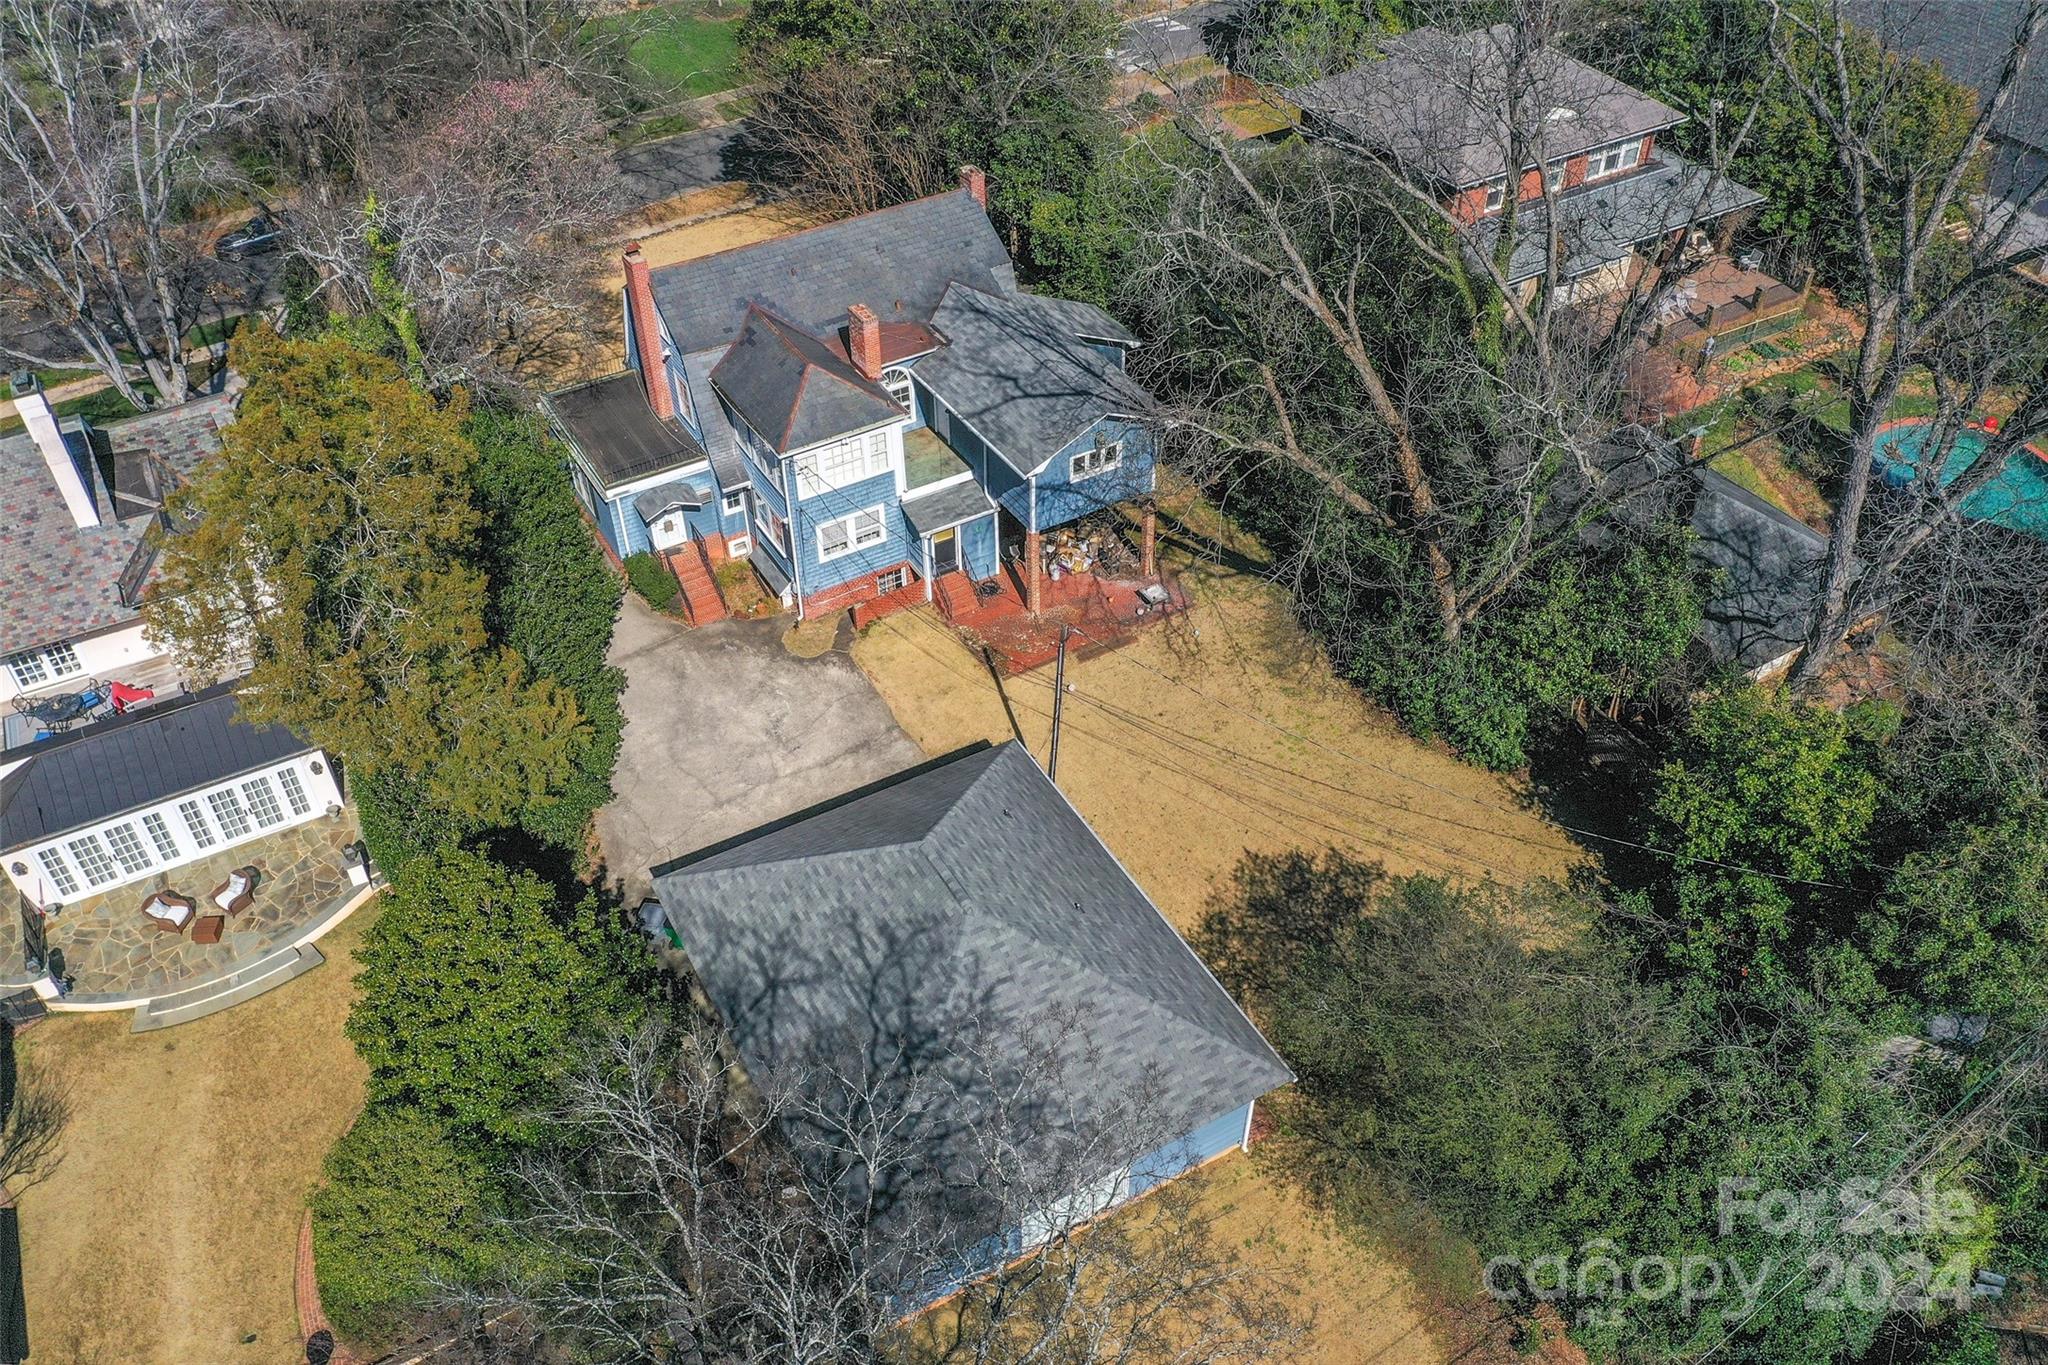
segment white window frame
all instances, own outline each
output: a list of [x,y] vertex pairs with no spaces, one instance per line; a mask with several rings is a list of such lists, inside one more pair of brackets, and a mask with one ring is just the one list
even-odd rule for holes
[[1641,163],[1641,138],[1634,138],[1597,149],[1588,156],[1588,180],[1603,178],[1634,168]]
[[[884,541],[887,537],[887,526],[883,504],[876,504],[818,524],[816,534],[819,562],[829,562]],[[844,528],[845,544],[836,549],[827,549],[826,533],[835,528]],[[871,527],[862,527],[864,519],[872,522]]]
[[197,849],[202,850],[215,847],[219,842],[217,833],[205,810],[205,804],[199,795],[178,801],[178,811]]
[[1560,159],[1544,168],[1548,189],[1554,192],[1563,188],[1568,174],[1569,159]]
[[54,845],[37,850],[37,856],[43,872],[59,896],[69,897],[78,894],[80,887],[78,876],[58,847]]
[[258,829],[267,830],[286,823],[285,811],[274,786],[268,777],[260,774],[244,780],[238,784],[246,808]]
[[255,824],[233,784],[206,792],[205,798],[215,824],[227,842],[232,843],[247,837],[255,831]]
[[897,591],[907,586],[909,582],[909,570],[905,567],[899,566],[878,576],[876,580],[876,591],[878,596]]
[[310,798],[305,789],[303,781],[295,769],[288,767],[276,770],[275,776],[284,795],[287,807],[294,816],[303,816],[311,813],[312,809]]
[[1070,482],[1080,482],[1120,468],[1123,441],[1108,442],[1076,453],[1070,459]]
[[182,858],[182,851],[167,821],[159,811],[149,811],[142,816],[141,823],[148,834],[161,860],[167,862],[174,862]]
[[99,832],[103,836],[105,845],[122,872],[130,876],[140,875],[155,866],[155,860],[132,822],[122,821],[101,826]]
[[75,649],[66,641],[44,647],[20,652],[6,657],[5,663],[18,689],[25,691],[65,678],[82,674],[84,669]]
[[1484,212],[1491,213],[1500,210],[1506,202],[1507,190],[1507,177],[1500,177],[1486,183],[1485,189]]
[[745,507],[745,494],[743,490],[721,494],[721,511],[723,515],[730,516],[743,514]]
[[915,412],[914,389],[909,371],[899,367],[890,367],[883,370],[880,381],[884,389],[896,403],[908,412]]
[[[87,887],[94,888],[106,886],[122,880],[121,873],[96,831],[83,832],[62,841],[64,850],[75,868],[82,873]],[[96,875],[103,870],[104,875]]]
[[750,555],[752,547],[752,538],[750,534],[743,533],[732,536],[728,541],[727,550],[728,555],[732,557],[741,557]]

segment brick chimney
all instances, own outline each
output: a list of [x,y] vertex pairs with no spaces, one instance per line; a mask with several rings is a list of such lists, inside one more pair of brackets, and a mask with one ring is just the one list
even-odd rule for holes
[[638,242],[628,244],[623,258],[627,304],[646,396],[651,409],[660,419],[672,419],[675,415],[675,404],[664,361],[658,319],[652,294],[650,272]]
[[986,177],[984,171],[976,165],[962,165],[959,174],[961,187],[969,192],[979,206],[986,209],[987,203]]
[[94,494],[90,476],[63,436],[52,408],[38,378],[31,372],[23,372],[13,377],[12,392],[16,410],[37,447],[75,525],[84,528],[100,525],[102,518]]
[[847,339],[850,361],[864,377],[878,380],[883,369],[880,324],[875,314],[863,305],[857,303],[849,306]]

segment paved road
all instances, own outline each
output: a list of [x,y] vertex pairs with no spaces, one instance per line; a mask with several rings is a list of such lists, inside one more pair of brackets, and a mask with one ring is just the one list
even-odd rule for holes
[[779,643],[789,618],[722,622],[694,630],[658,615],[628,593],[607,657],[626,674],[624,739],[613,781],[616,797],[594,821],[610,878],[622,883],[630,905],[650,889],[649,867],[761,825],[901,770],[924,759],[866,678],[843,653],[831,652],[810,661],[793,656]]
[[629,148],[616,154],[628,198],[635,204],[652,203],[732,178],[725,164],[726,151],[741,134],[745,123],[737,122],[687,132]]
[[1206,28],[1225,19],[1241,7],[1241,0],[1209,0],[1200,3],[1133,21],[1125,26],[1124,40],[1111,55],[1118,68],[1125,73],[1156,69],[1210,53]]

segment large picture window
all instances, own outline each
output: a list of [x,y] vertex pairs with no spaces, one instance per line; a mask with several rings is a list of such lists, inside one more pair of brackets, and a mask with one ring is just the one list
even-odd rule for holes
[[887,430],[877,430],[860,435],[847,437],[807,452],[797,459],[798,491],[801,497],[810,497],[888,473],[891,465]]
[[881,542],[887,535],[882,505],[876,506],[820,524],[817,531],[820,560],[827,561],[861,548]]
[[105,831],[107,842],[115,858],[126,873],[135,874],[146,871],[154,864],[132,824],[123,823],[106,827]]

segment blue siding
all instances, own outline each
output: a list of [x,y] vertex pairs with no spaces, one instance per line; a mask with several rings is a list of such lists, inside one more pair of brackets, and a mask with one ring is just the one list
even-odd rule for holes
[[1029,526],[1029,482],[991,448],[955,413],[920,385],[917,389],[919,399],[934,416],[933,429],[968,465],[977,483],[1021,524]]
[[[1152,435],[1141,425],[1121,419],[1105,418],[1064,447],[1037,478],[1037,528],[1041,533],[1112,505],[1150,493],[1156,484]],[[1076,481],[1071,478],[1071,457],[1096,445],[1096,433],[1124,443],[1120,464],[1112,470]]]
[[992,577],[997,572],[998,554],[995,516],[989,515],[960,528],[963,564],[970,577],[977,579]]
[[1134,1164],[1127,1193],[1134,1196],[1155,1187],[1197,1165],[1240,1145],[1244,1137],[1251,1105],[1247,1104],[1218,1117],[1186,1136]]
[[[893,473],[866,479],[842,489],[803,500],[792,528],[800,564],[799,589],[807,597],[834,586],[877,573],[903,561],[922,564],[919,540],[902,514]],[[824,561],[818,558],[817,529],[822,524],[878,504],[882,507],[885,535],[879,543]]]

